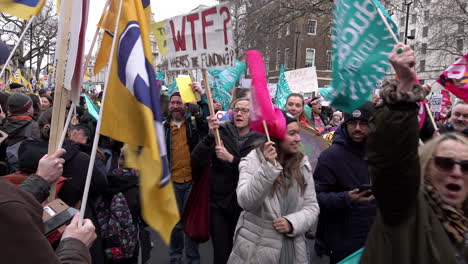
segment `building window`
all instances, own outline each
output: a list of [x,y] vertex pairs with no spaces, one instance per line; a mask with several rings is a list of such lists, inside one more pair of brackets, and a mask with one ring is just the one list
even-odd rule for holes
[[425,70],[425,60],[421,60],[420,62],[419,69],[420,67],[420,71],[424,72]]
[[458,23],[458,33],[464,33],[464,24],[462,23]]
[[316,33],[317,25],[317,21],[315,20],[310,19],[308,20],[307,29],[307,33],[311,35],[315,35]]
[[429,11],[424,11],[424,21],[426,24],[429,20],[429,18],[430,12]]
[[278,39],[281,38],[281,31],[282,31],[280,27],[278,30]]
[[276,64],[275,69],[278,70],[280,69],[280,61],[281,51],[279,50],[277,50],[276,59]]
[[423,35],[422,33],[423,37],[428,37],[428,27],[426,26],[424,27],[423,28]]
[[410,36],[416,37],[416,29],[412,29],[410,32]]
[[315,65],[315,49],[310,48],[306,48],[305,65],[305,67],[311,67]]
[[399,40],[402,41],[404,40],[404,37],[405,33],[404,32],[400,32],[399,35]]
[[326,70],[328,71],[332,71],[332,51],[327,51],[326,58]]
[[289,63],[290,53],[290,49],[288,48],[286,48],[284,54],[284,68],[287,69],[290,67]]
[[286,26],[286,31],[285,35],[288,36],[290,35],[290,25],[289,22]]
[[270,65],[269,55],[267,55],[269,54],[265,55],[264,62],[265,60],[265,69],[266,73],[268,73],[270,69],[269,67]]
[[414,13],[411,17],[411,24],[415,24],[417,19],[416,13],[415,15]]
[[404,27],[405,25],[405,21],[406,23],[405,18],[403,15],[400,19],[400,27]]
[[421,54],[426,54],[427,50],[427,44],[426,43],[422,43],[421,48]]
[[457,46],[457,50],[461,52],[462,50],[463,52],[463,45],[464,47],[463,39],[457,39],[457,44],[456,42]]

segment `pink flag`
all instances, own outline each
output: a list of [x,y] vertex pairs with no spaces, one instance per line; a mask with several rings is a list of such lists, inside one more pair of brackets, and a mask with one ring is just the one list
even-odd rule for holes
[[261,53],[256,50],[246,51],[247,64],[249,68],[252,78],[251,99],[250,124],[251,129],[260,133],[266,134],[262,121],[266,121],[268,129],[269,136],[284,140],[286,131],[286,123],[285,118],[282,112],[279,108],[273,106],[268,89],[263,60]]
[[439,83],[443,86],[449,91],[459,98],[465,100],[463,101],[468,102],[468,54],[466,54],[458,59],[458,60],[445,71],[441,75],[437,81]]

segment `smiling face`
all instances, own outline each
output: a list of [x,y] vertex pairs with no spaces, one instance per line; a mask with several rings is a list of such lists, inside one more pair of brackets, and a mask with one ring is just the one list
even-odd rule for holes
[[49,98],[43,97],[41,97],[41,110],[44,111],[48,109],[51,105],[51,104],[48,99]]
[[245,100],[239,100],[235,105],[233,110],[234,114],[234,123],[237,128],[241,129],[249,126],[249,117],[250,105],[249,101]]
[[285,138],[280,144],[280,148],[283,153],[288,154],[293,154],[298,152],[301,140],[299,124],[296,122],[292,122],[287,125],[286,130],[286,134]]
[[286,111],[292,115],[296,118],[299,118],[303,111],[303,103],[304,103],[302,98],[297,96],[293,96],[289,97],[286,103]]
[[[468,171],[462,170],[459,164],[457,164],[451,168],[448,166],[443,166],[444,164],[434,158],[429,161],[426,171],[426,175],[439,193],[443,201],[452,206],[460,208],[467,198],[468,192]],[[468,147],[461,142],[449,139],[444,141],[439,144],[433,156],[435,157],[452,159],[458,161],[464,161],[468,160]]]
[[172,96],[171,100],[170,98],[169,108],[169,112],[173,119],[177,121],[182,121],[184,118],[186,114],[187,108],[185,104],[183,102],[180,96]]
[[369,128],[368,121],[359,120],[355,119],[356,120],[351,120],[346,123],[346,127],[348,134],[354,142],[362,142],[368,136],[369,132]]
[[468,104],[465,104],[459,103],[452,109],[452,113],[448,123],[452,124],[455,130],[460,132],[468,128]]

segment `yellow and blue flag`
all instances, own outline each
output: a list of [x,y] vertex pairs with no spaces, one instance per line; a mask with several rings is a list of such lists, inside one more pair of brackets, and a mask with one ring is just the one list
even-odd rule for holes
[[0,11],[4,13],[10,14],[20,18],[28,20],[33,16],[36,16],[40,14],[41,10],[45,3],[45,0],[10,0],[8,1],[0,1]]
[[[110,64],[110,75],[105,98],[106,102],[102,107],[103,114],[101,134],[123,142],[127,144],[127,165],[140,171],[140,189],[143,217],[149,225],[160,233],[165,242],[169,243],[172,229],[179,220],[178,210],[171,182],[166,150],[159,97],[161,85],[156,79],[152,61],[149,24],[145,10],[149,10],[150,0],[122,0],[123,4],[117,31],[114,35],[116,39],[115,49]],[[118,11],[119,1],[113,1],[110,8]]]

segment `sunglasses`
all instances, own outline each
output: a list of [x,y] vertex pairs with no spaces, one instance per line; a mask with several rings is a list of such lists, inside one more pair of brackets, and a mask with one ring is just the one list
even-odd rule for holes
[[444,171],[449,172],[453,170],[455,165],[457,164],[460,166],[462,173],[467,174],[468,174],[468,160],[464,160],[458,161],[448,157],[433,156],[432,158],[437,168]]

